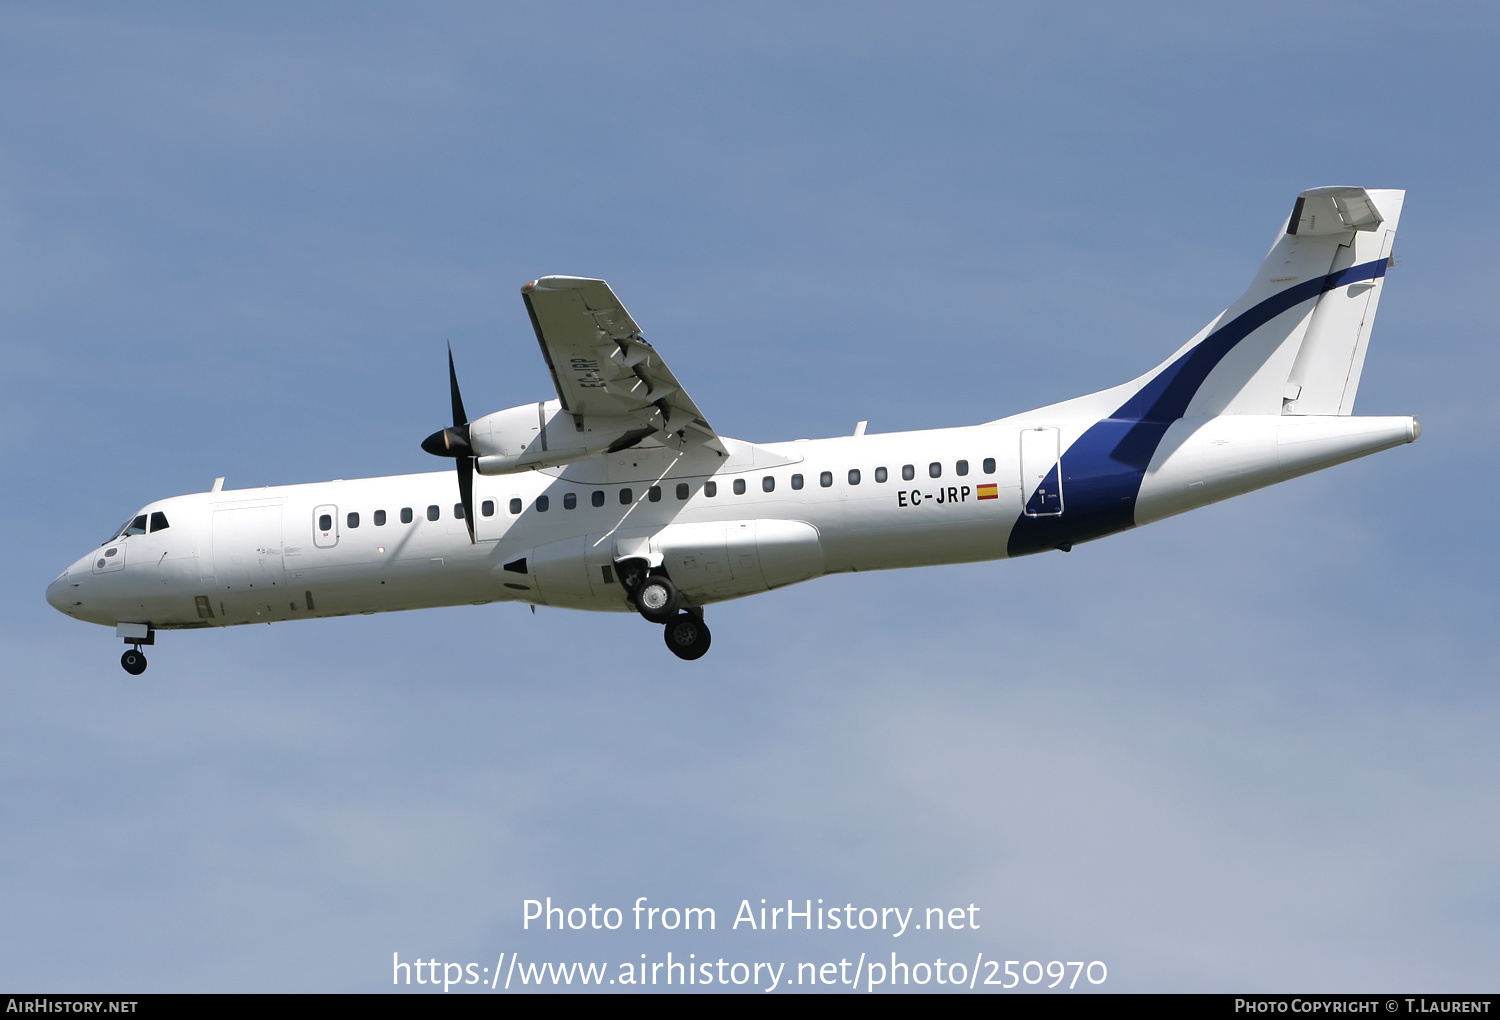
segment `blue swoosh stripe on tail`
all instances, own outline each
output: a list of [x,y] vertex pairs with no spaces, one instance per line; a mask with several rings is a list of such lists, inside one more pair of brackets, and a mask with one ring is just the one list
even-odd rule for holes
[[[1383,278],[1388,260],[1378,259],[1290,287],[1262,301],[1219,328],[1156,375],[1114,413],[1089,428],[1062,456],[1064,514],[1052,517],[1018,516],[1007,543],[1010,557],[1064,547],[1133,527],[1135,504],[1145,472],[1168,427],[1182,416],[1208,375],[1237,344],[1269,321],[1302,303],[1347,284]],[[1058,471],[1055,467],[1037,487],[1056,492]],[[1036,492],[1028,494],[1028,508],[1035,510]]]

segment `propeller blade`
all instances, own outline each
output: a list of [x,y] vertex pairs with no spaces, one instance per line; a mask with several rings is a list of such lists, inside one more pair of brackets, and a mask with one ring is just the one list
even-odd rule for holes
[[475,468],[475,456],[470,441],[470,430],[460,391],[450,342],[448,346],[448,361],[451,399],[454,424],[427,437],[421,444],[422,449],[432,455],[453,458],[458,472],[458,482],[464,519],[472,544],[478,544],[474,520],[473,479]]
[[471,544],[477,544],[474,520],[473,489],[473,482],[474,460],[470,457],[459,457],[457,463],[459,488],[461,500],[464,510],[464,517],[471,540]]
[[468,425],[468,421],[463,404],[455,369],[451,346],[451,341],[448,345],[448,356],[450,380],[450,387],[454,428]]

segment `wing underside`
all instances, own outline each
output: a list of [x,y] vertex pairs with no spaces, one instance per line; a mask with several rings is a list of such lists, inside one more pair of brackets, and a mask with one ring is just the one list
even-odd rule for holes
[[524,285],[521,292],[563,409],[581,418],[625,416],[640,421],[639,441],[643,446],[657,443],[683,451],[701,445],[727,455],[718,436],[655,349],[641,337],[639,328],[604,280],[550,275]]

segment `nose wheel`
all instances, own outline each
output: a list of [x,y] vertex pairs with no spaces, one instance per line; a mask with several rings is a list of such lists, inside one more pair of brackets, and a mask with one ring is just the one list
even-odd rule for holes
[[121,658],[121,664],[126,672],[134,676],[141,675],[146,669],[148,664],[146,656],[137,647],[125,651]]
[[664,637],[667,647],[678,657],[685,660],[696,660],[706,653],[711,643],[711,634],[703,619],[692,613],[682,612],[664,625]]

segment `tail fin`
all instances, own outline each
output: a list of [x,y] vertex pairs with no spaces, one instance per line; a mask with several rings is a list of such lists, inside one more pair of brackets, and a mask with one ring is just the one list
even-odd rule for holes
[[[1381,271],[1367,280],[1350,282],[1324,291],[1314,308],[1283,394],[1282,413],[1297,415],[1351,415],[1366,355],[1368,342],[1384,281],[1384,269],[1391,264],[1394,241],[1404,198],[1403,190],[1315,189],[1299,197],[1288,236],[1301,238],[1304,220],[1309,231],[1316,229],[1316,211],[1310,211],[1309,199],[1324,205],[1323,217],[1327,222],[1326,204],[1333,204],[1341,219],[1356,230],[1352,238],[1342,246],[1329,272],[1338,272],[1345,257],[1351,267],[1374,263]],[[1357,218],[1350,222],[1346,210],[1354,210]]]
[[1148,379],[1115,417],[1151,420],[1241,414],[1350,415],[1404,198],[1404,191],[1321,186],[1301,193],[1285,226],[1246,293]]

